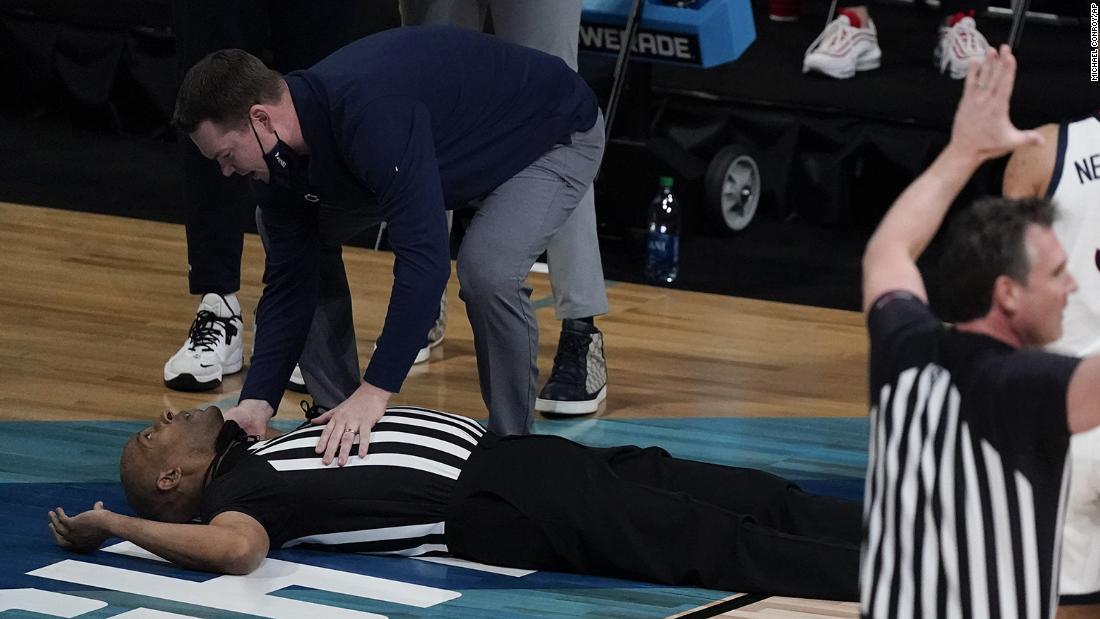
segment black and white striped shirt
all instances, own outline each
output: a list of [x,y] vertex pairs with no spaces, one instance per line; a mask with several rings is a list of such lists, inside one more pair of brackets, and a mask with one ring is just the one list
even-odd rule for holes
[[861,615],[878,618],[1038,618],[1052,616],[1057,603],[1057,569],[1062,517],[1067,482],[1066,455],[1069,437],[1065,405],[1066,388],[1078,359],[1037,351],[1017,350],[990,337],[945,328],[924,303],[907,293],[888,293],[875,304],[868,318],[871,346],[871,413],[870,454],[864,505],[864,540],[861,557]]
[[344,551],[412,555],[447,552],[444,523],[446,508],[467,457],[485,431],[476,421],[453,414],[412,407],[390,407],[370,432],[368,455],[360,460],[356,450],[345,466],[324,465],[314,450],[324,426],[307,426],[267,441],[228,444],[215,460],[214,476],[204,492],[200,513],[205,523],[224,511],[244,512],[259,521],[268,533],[272,547],[322,545]]

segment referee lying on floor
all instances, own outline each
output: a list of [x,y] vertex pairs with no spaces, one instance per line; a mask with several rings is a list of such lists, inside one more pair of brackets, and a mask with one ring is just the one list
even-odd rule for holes
[[267,440],[248,439],[234,421],[224,421],[218,407],[162,414],[154,424],[134,434],[123,448],[119,471],[128,500],[141,519],[113,513],[97,502],[93,509],[70,517],[61,507],[50,512],[51,530],[59,546],[80,551],[95,550],[110,536],[126,539],[185,568],[242,575],[257,569],[271,547],[321,546],[340,551],[407,555],[446,554],[483,563],[532,569],[563,571],[724,590],[843,600],[857,600],[861,504],[807,493],[787,481],[761,471],[672,458],[660,448],[589,448],[559,437],[539,435],[498,437],[466,417],[419,408],[391,407],[369,433],[370,453],[343,466],[325,465],[315,449],[324,426],[309,425]]

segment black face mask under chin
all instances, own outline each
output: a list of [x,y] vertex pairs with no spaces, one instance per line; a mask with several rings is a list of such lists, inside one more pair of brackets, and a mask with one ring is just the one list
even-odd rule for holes
[[308,189],[307,170],[301,156],[279,137],[278,132],[273,130],[277,141],[269,152],[265,152],[254,125],[250,119],[250,124],[268,169],[270,182],[281,187],[297,191],[304,191]]

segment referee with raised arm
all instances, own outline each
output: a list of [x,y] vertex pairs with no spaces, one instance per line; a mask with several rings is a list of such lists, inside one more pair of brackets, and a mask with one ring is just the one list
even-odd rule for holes
[[1100,425],[1100,357],[1080,359],[1038,350],[1062,333],[1062,313],[1076,284],[1066,268],[1066,253],[1051,228],[1056,212],[1044,199],[986,199],[974,205],[951,224],[941,264],[944,322],[927,306],[925,287],[916,261],[934,235],[954,199],[981,163],[1042,139],[1037,132],[1016,130],[1008,116],[1016,65],[1008,46],[1002,46],[968,73],[947,147],[924,173],[901,194],[869,241],[863,260],[863,305],[870,337],[870,441],[860,585],[861,615],[878,619],[1051,617],[1058,601],[1059,536],[1068,480],[1066,456],[1070,435]]

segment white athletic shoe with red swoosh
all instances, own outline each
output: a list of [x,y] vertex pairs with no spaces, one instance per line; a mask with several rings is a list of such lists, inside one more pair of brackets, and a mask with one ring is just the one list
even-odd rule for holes
[[825,29],[809,47],[804,58],[803,73],[814,71],[839,79],[851,78],[856,72],[875,69],[880,66],[882,53],[878,43],[877,32],[872,21],[860,24],[858,17],[845,11],[827,25]]
[[981,62],[990,46],[985,37],[977,29],[973,17],[958,13],[949,19],[948,24],[940,29],[938,44],[934,51],[934,62],[941,72],[948,74],[954,79],[964,79],[971,64],[975,62]]

